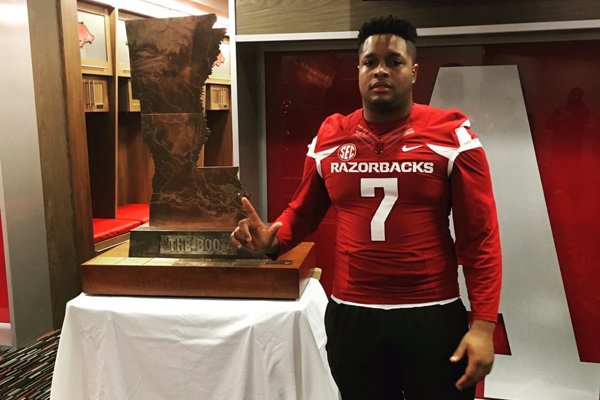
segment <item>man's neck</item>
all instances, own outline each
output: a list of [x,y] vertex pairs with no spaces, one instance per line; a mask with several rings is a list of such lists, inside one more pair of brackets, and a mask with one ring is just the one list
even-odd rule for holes
[[366,121],[376,123],[382,123],[394,121],[399,120],[409,115],[412,109],[413,103],[411,102],[404,106],[388,109],[378,108],[380,107],[366,106],[363,102],[363,117]]

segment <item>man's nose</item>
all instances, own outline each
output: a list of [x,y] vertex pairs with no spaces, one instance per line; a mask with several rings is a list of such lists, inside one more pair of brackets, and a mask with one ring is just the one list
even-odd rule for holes
[[379,63],[374,72],[374,75],[377,77],[389,76],[389,73],[385,64],[386,63],[380,62],[382,63]]

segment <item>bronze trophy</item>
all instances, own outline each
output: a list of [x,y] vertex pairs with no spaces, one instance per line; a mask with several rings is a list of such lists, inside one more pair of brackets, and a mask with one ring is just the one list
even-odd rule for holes
[[197,162],[202,147],[210,136],[201,100],[203,88],[219,52],[219,46],[225,35],[225,29],[212,29],[217,16],[209,15],[159,19],[153,18],[125,21],[130,55],[133,96],[140,100],[143,139],[148,146],[155,164],[149,223],[131,231],[128,254],[117,248],[82,264],[84,293],[95,294],[156,295],[267,298],[295,299],[301,295],[314,265],[314,249],[312,244],[304,243],[273,261],[261,255],[238,250],[230,243],[229,236],[239,220],[246,216],[240,200],[244,193],[237,175],[238,167],[198,167]]
[[132,231],[129,255],[136,257],[214,257],[238,257],[237,251],[229,244],[229,234],[244,214],[240,199],[243,194],[236,167],[197,167],[197,161],[202,147],[208,139],[209,133],[201,99],[203,88],[219,52],[219,46],[225,35],[225,29],[212,29],[217,17],[213,15],[180,18],[131,20],[126,22],[131,68],[133,96],[140,99],[143,138],[150,150],[155,164],[149,226]]

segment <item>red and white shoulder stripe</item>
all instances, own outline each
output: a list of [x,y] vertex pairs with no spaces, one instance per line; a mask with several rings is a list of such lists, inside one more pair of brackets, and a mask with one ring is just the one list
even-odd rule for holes
[[448,159],[448,175],[451,174],[455,159],[463,152],[473,149],[482,147],[481,142],[469,131],[470,125],[470,120],[465,120],[459,127],[455,129],[454,134],[456,135],[458,147],[453,147],[443,146],[426,143],[427,147],[436,153]]

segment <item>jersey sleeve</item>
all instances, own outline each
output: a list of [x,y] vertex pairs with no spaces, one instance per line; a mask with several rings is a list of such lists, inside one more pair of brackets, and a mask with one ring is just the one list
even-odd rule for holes
[[460,152],[454,161],[452,172],[450,177],[453,219],[456,237],[456,248],[459,264],[463,265],[463,272],[465,277],[472,315],[473,319],[496,322],[498,313],[502,274],[502,261],[498,222],[488,163],[485,153],[481,146],[472,146],[467,142],[464,147],[465,151]]
[[345,117],[340,114],[335,114],[328,117],[321,126],[317,135],[309,146],[304,165],[302,180],[286,210],[275,220],[284,223],[277,233],[280,254],[295,246],[316,230],[332,204],[322,176],[321,165],[321,160],[334,152],[338,148],[330,146],[322,150],[322,144],[330,143],[331,137],[344,130]]
[[279,242],[279,254],[283,253],[295,246],[303,240],[311,233],[316,230],[329,208],[330,204],[330,200],[322,178],[318,173],[315,160],[307,156],[305,161],[303,175],[301,182],[288,206],[276,220],[283,223],[277,234],[277,238]]

